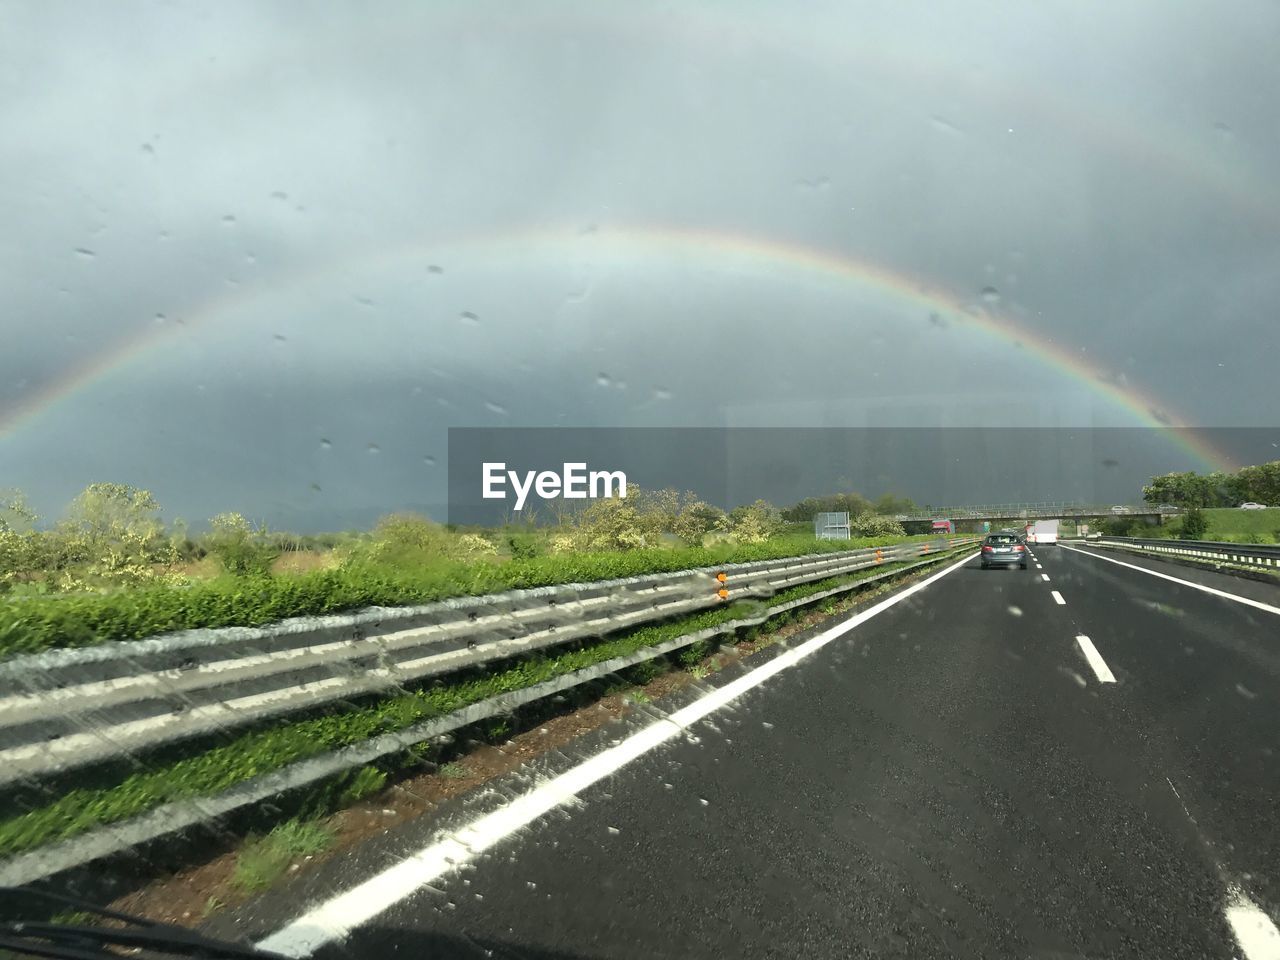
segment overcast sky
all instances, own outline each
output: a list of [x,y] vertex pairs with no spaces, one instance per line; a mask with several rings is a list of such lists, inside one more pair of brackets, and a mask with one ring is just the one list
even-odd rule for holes
[[[0,1],[0,487],[21,486],[48,516],[91,480],[120,480],[153,489],[169,513],[198,521],[222,509],[313,527],[444,500],[447,427],[493,425],[1135,426],[1150,408],[1189,425],[1269,427],[1275,423],[1280,240],[1279,8],[1273,2],[1203,3],[714,3],[117,3]],[[918,478],[905,494],[946,503],[945,482]],[[1075,360],[1077,373],[1041,358],[1038,341]],[[1169,469],[1202,466],[1171,443]],[[1100,375],[1129,393],[1125,403],[1103,389]]]

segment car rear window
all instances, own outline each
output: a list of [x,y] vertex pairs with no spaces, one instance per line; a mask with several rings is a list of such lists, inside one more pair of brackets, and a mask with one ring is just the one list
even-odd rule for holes
[[987,537],[986,543],[993,544],[1009,545],[1017,543],[1017,537],[1014,535],[995,535]]

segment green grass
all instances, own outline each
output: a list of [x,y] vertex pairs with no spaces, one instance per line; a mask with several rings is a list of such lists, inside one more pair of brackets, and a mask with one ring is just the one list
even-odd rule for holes
[[574,554],[469,563],[442,561],[432,567],[411,569],[359,566],[277,577],[222,579],[177,587],[155,586],[103,594],[55,595],[0,599],[0,659],[52,648],[79,647],[140,638],[181,629],[260,625],[296,616],[330,614],[372,606],[398,606],[420,604],[463,595],[478,595],[510,589],[599,580],[882,545],[900,542],[905,538],[864,538],[847,541],[817,541],[811,536],[793,535],[758,544]]
[[[1209,525],[1206,539],[1246,543],[1250,542],[1277,543],[1277,534],[1280,530],[1280,509],[1252,510],[1243,510],[1236,508],[1219,508],[1203,510]],[[1250,541],[1249,536],[1262,538]]]
[[462,764],[457,762],[450,762],[441,766],[437,772],[441,776],[447,779],[462,779],[468,777],[468,772]]
[[331,830],[319,822],[291,820],[277,826],[267,835],[251,839],[240,851],[231,879],[232,885],[243,892],[254,892],[271,886],[288,868],[291,862],[300,857],[321,853],[333,843],[334,836]]
[[[448,714],[483,699],[526,687],[693,632],[758,613],[765,606],[757,600],[727,604],[680,619],[639,628],[559,655],[533,657],[494,673],[405,693],[364,705],[242,733],[208,750],[165,760],[108,785],[74,787],[46,805],[0,819],[0,856],[8,856],[78,835],[92,828],[136,816],[168,802],[212,794],[303,759]],[[815,583],[796,586],[769,599],[772,606],[899,568],[905,564],[888,564]],[[715,646],[703,640],[678,653],[677,659],[687,667],[700,662]],[[346,792],[338,794],[338,804],[349,801],[352,783],[358,783],[364,773],[358,771],[348,776]]]
[[[1232,542],[1246,544],[1274,544],[1280,542],[1280,509],[1252,510],[1241,510],[1237,508],[1210,508],[1202,511],[1208,523],[1208,529],[1202,538],[1211,541]],[[1129,535],[1141,538],[1179,539],[1181,531],[1181,518],[1173,518],[1167,523],[1157,526],[1136,525]]]

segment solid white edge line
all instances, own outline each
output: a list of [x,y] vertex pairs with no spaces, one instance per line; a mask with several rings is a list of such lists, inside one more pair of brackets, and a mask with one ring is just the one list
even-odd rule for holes
[[1259,609],[1274,614],[1280,615],[1280,608],[1272,605],[1167,574],[1148,569],[1113,558],[1089,551],[1083,551],[1073,547],[1065,547],[1068,551],[1119,565],[1139,572],[1166,580]]
[[357,927],[394,906],[444,874],[450,873],[584,790],[780,672],[796,664],[839,637],[968,563],[978,554],[974,553],[820,634],[664,718],[645,727],[618,743],[455,832],[417,851],[378,874],[322,902],[257,944],[259,948],[291,957],[306,957],[328,943],[342,939]]
[[1059,591],[1053,590],[1051,594],[1056,603],[1060,605],[1065,605],[1066,601],[1065,600]]
[[1115,683],[1116,680],[1105,661],[1088,636],[1082,635],[1077,635],[1076,640],[1086,659],[1093,670],[1100,683]]
[[1280,960],[1280,931],[1268,915],[1248,898],[1239,888],[1232,885],[1225,915],[1246,960]]

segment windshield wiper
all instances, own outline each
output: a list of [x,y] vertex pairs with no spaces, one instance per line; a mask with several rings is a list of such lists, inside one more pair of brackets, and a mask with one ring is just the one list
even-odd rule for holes
[[[0,920],[0,952],[8,951],[15,955],[66,960],[117,960],[124,955],[116,947],[127,951],[142,950],[144,957],[190,957],[208,960],[281,960],[281,956],[247,945],[211,938],[189,928],[155,921],[108,909],[69,897],[41,891],[0,886],[0,901],[4,902],[6,918]],[[23,898],[33,899],[61,909],[90,914],[113,921],[120,925],[104,926],[79,923],[9,919],[15,911],[13,905]]]

